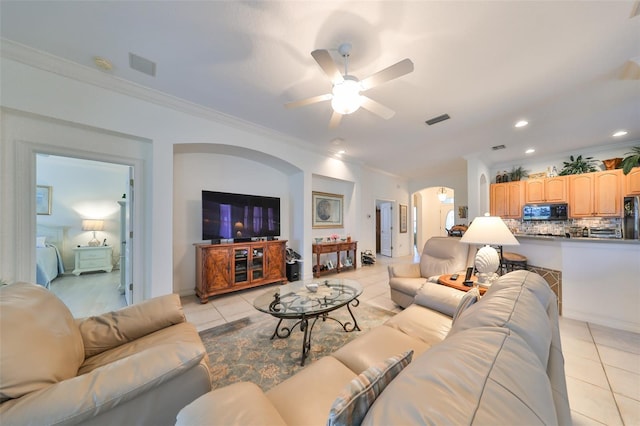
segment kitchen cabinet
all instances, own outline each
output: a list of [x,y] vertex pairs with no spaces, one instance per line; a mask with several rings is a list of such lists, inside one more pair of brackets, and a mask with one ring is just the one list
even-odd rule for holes
[[525,181],[525,203],[562,203],[567,202],[567,191],[568,181],[567,176],[558,176],[556,177],[538,179],[534,179]]
[[524,204],[524,181],[516,181],[512,182],[493,184],[490,187],[490,212],[492,216],[499,216],[503,218],[521,218],[522,214],[522,208]]
[[206,303],[211,296],[278,282],[286,281],[285,254],[286,240],[276,240],[272,241],[265,241],[228,244],[196,244],[196,294],[200,299],[202,303]]
[[634,167],[625,177],[625,195],[640,195],[640,167]]
[[598,172],[573,175],[569,176],[569,215],[573,218],[596,217],[621,217],[622,213],[622,189],[623,175],[621,169]]

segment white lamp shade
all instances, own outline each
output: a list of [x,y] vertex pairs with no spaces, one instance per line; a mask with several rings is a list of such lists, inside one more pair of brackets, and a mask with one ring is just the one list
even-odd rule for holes
[[96,220],[88,219],[82,221],[82,230],[85,231],[103,231],[104,229],[104,221],[102,220]]
[[465,232],[460,241],[464,243],[472,244],[493,245],[507,246],[510,245],[520,245],[517,240],[500,217],[494,216],[482,216],[474,219],[469,227]]

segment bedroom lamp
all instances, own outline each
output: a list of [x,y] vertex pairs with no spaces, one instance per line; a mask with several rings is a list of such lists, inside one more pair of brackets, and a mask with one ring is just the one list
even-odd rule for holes
[[490,286],[490,282],[489,278],[495,273],[500,265],[500,258],[497,252],[491,245],[505,246],[510,245],[519,245],[519,243],[500,217],[495,216],[491,216],[487,213],[482,217],[476,217],[471,224],[462,237],[460,241],[464,243],[472,244],[485,245],[477,251],[474,263],[475,267],[478,272],[478,285]]
[[96,231],[104,231],[104,221],[102,220],[87,219],[82,221],[82,231],[93,231],[93,238],[88,242],[88,246],[93,247],[97,247],[101,245],[100,241],[96,237]]

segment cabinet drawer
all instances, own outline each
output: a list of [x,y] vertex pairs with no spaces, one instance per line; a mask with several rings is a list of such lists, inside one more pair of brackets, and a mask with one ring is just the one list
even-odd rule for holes
[[103,260],[107,258],[107,251],[105,250],[92,250],[90,251],[84,251],[80,252],[80,259],[83,260],[89,260],[98,259]]
[[106,266],[106,260],[104,259],[80,259],[79,262],[79,266],[76,267],[80,269],[98,268]]

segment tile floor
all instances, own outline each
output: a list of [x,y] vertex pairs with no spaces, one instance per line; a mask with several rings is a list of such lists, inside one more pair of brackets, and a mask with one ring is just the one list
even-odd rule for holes
[[[640,334],[623,331],[561,317],[560,325],[569,397],[574,425],[640,425]],[[252,305],[253,299],[266,290],[262,287],[210,299],[207,304],[201,304],[195,296],[182,297],[182,302],[187,319],[203,330],[257,313]],[[360,280],[364,287],[364,293],[359,299],[363,302],[389,310],[400,311],[389,298],[387,267],[389,263],[412,262],[413,256],[392,259],[379,256],[375,265],[360,267],[356,270],[342,273],[340,277]]]

